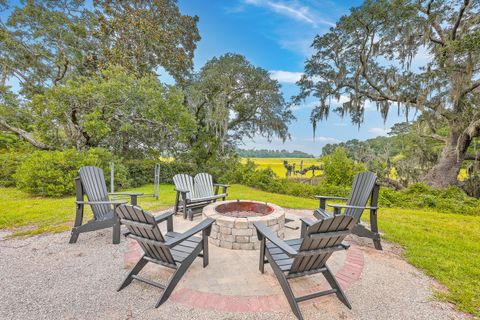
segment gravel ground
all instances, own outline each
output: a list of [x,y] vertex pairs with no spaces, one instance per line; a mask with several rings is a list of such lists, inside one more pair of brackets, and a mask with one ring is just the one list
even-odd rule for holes
[[[184,305],[169,301],[156,310],[153,306],[159,295],[158,289],[134,281],[128,288],[120,292],[115,291],[128,271],[124,267],[123,255],[126,250],[126,241],[122,240],[120,245],[111,245],[111,231],[105,230],[81,235],[77,244],[68,245],[69,233],[63,233],[52,235],[42,235],[24,239],[0,240],[0,319],[170,319],[174,317],[180,319],[294,319],[292,313],[222,313],[191,308]],[[349,288],[346,292],[353,306],[352,311],[346,308],[332,296],[320,298],[313,304],[302,307],[305,319],[463,319],[468,317],[456,311],[448,304],[432,300],[432,290],[437,284],[401,259],[397,254],[398,248],[387,244],[384,252],[378,252],[367,244],[362,247],[365,259],[365,267],[360,279]],[[191,272],[184,277],[202,276]],[[0,236],[6,233],[0,231]],[[199,259],[195,263],[201,263]]]

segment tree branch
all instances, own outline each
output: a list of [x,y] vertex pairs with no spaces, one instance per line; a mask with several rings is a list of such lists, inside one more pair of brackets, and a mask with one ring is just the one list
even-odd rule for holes
[[419,1],[419,6],[418,6],[420,11],[427,15],[431,22],[432,27],[435,31],[440,39],[441,40],[438,40],[441,45],[444,46],[445,44],[445,40],[442,28],[441,27],[431,15],[431,10],[434,0],[430,0],[427,6],[427,8],[422,7]]
[[432,139],[446,143],[448,142],[448,138],[435,133],[423,134],[425,133],[419,133],[419,136],[426,138],[432,138]]
[[20,128],[15,127],[8,124],[4,119],[0,119],[0,126],[9,131],[17,134],[35,147],[44,150],[51,150],[55,149],[53,147],[43,143],[33,138],[32,134]]
[[467,94],[471,92],[477,88],[480,87],[480,80],[476,80],[478,81],[473,82],[470,87],[466,88],[461,94],[460,97],[464,97]]
[[56,86],[59,81],[63,79],[65,75],[68,68],[68,60],[66,60],[63,66],[63,68],[62,70],[60,66],[56,67],[58,68],[57,75],[53,82],[55,86]]
[[458,15],[457,19],[453,28],[452,29],[451,39],[454,40],[456,39],[456,35],[457,31],[462,19],[464,13],[466,9],[470,3],[470,0],[464,0],[464,3],[460,9]]

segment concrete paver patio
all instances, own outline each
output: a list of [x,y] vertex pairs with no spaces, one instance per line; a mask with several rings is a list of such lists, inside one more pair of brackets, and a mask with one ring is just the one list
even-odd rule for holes
[[[135,281],[121,292],[115,292],[118,285],[140,254],[136,243],[122,239],[121,245],[111,245],[111,230],[105,230],[80,236],[78,244],[68,245],[68,233],[0,241],[0,319],[168,319],[172,318],[187,319],[295,319],[269,265],[263,275],[258,270],[258,251],[231,250],[210,246],[210,265],[203,270],[200,259],[194,262],[167,302],[156,310],[154,305],[160,294],[159,289]],[[383,251],[375,251],[370,242],[351,237],[348,241],[353,245],[348,251],[335,253],[329,264],[352,303],[353,309],[349,310],[334,296],[322,297],[299,304],[306,319],[462,319],[468,317],[454,310],[449,304],[432,300],[432,290],[439,285],[407,263],[398,254],[399,248],[385,242]],[[319,290],[327,286],[321,274],[294,280],[292,286],[297,295]],[[169,276],[170,272],[158,266],[151,266],[146,269],[147,276],[159,281]],[[184,231],[200,220],[199,216],[192,223],[177,216],[174,222],[175,230]],[[311,215],[310,210],[287,210],[287,217],[296,220],[290,225],[299,225],[298,217]],[[286,229],[286,239],[298,236],[299,230]]]

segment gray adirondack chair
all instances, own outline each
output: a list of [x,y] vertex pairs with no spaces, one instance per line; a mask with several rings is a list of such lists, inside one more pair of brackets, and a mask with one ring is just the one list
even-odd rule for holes
[[[227,188],[230,186],[223,184],[214,184],[211,174],[206,173],[199,173],[194,178],[186,174],[178,174],[173,177],[176,193],[175,212],[177,212],[181,209],[185,218],[193,219],[194,214],[201,213],[201,209],[210,203],[214,202],[218,199],[226,200],[227,194]],[[218,193],[221,186],[222,188],[222,193]]]
[[[116,208],[116,212],[120,219],[121,223],[125,225],[128,229],[126,236],[137,241],[144,252],[142,256],[127,276],[118,289],[118,291],[122,290],[134,280],[140,281],[162,289],[163,291],[155,306],[158,307],[167,300],[177,284],[194,260],[198,257],[203,257],[203,266],[204,268],[209,264],[208,239],[214,220],[208,219],[204,220],[184,233],[177,233],[173,231],[173,219],[174,211],[168,212],[156,217],[136,206],[122,204]],[[175,270],[173,274],[165,285],[156,282],[138,275],[139,273],[148,262],[151,262]],[[157,224],[167,220],[167,232],[163,235]],[[193,236],[200,232],[202,233],[201,237]]]
[[[134,192],[130,193],[125,192],[119,193],[108,193],[103,171],[101,168],[90,166],[85,166],[80,168],[79,173],[79,177],[75,178],[76,198],[76,216],[69,243],[75,243],[80,233],[88,232],[106,228],[113,227],[113,243],[117,245],[120,241],[120,223],[114,213],[114,208],[119,205],[128,201],[114,200],[110,199],[109,195],[120,195],[122,196],[129,195],[133,204],[137,203],[137,197],[143,194]],[[84,209],[85,205],[90,205],[93,213],[93,219],[84,224],[83,223]],[[86,194],[88,201],[84,200]]]
[[[353,229],[353,233],[361,237],[366,237],[372,239],[376,249],[381,250],[381,246],[380,235],[378,231],[377,215],[378,209],[379,186],[377,182],[377,178],[375,174],[367,171],[357,174],[354,179],[350,193],[348,198],[329,196],[324,196],[320,195],[316,196],[320,201],[320,208],[314,211],[315,218],[326,218],[341,214],[341,210],[344,209],[343,214],[353,217],[357,223]],[[370,230],[359,222],[362,214],[365,209],[370,210]],[[333,213],[326,210],[326,201],[331,199],[338,200],[345,200],[347,204],[329,204],[328,206],[333,208]],[[366,205],[370,197],[370,206]]]
[[[341,215],[318,220],[302,218],[302,230],[305,230],[301,238],[283,241],[262,222],[254,222],[258,238],[261,242],[259,267],[260,272],[264,273],[264,264],[269,263],[282,288],[292,310],[298,319],[303,319],[298,303],[299,302],[335,293],[341,302],[351,309],[351,306],[345,294],[334,276],[326,264],[333,252],[348,249],[349,245],[343,242],[344,238],[351,233],[356,221],[352,216]],[[294,295],[288,279],[310,275],[322,273],[332,289],[298,297]]]

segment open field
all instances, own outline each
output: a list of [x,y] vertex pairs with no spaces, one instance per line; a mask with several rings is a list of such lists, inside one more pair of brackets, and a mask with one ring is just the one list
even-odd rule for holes
[[[248,159],[254,162],[260,168],[271,168],[275,173],[279,177],[284,178],[286,175],[286,170],[282,161],[287,160],[291,165],[296,164],[296,171],[300,168],[301,161],[303,161],[304,168],[308,167],[312,165],[319,165],[320,161],[316,158],[242,158],[242,163],[246,163]],[[304,177],[308,177],[308,178],[312,177],[312,172],[310,171],[303,176]],[[316,170],[315,175],[318,176],[320,172]],[[302,177],[302,176],[298,175],[298,177]]]
[[[271,168],[278,177],[284,178],[286,175],[286,170],[282,161],[287,160],[291,164],[296,164],[296,168],[298,171],[301,161],[303,160],[304,167],[308,167],[312,165],[320,165],[321,163],[318,158],[242,158],[240,162],[245,163],[249,160],[253,161],[260,169]],[[466,169],[462,168],[459,173],[458,177],[459,181],[463,181],[467,179],[468,175]],[[397,178],[397,174],[395,168],[393,168],[390,174],[390,178],[396,180]],[[304,177],[308,178],[312,177],[312,172],[310,171],[303,176]],[[316,171],[315,176],[321,175],[321,171]],[[302,177],[300,174],[296,177]]]
[[[445,285],[448,291],[438,291],[438,297],[456,304],[463,311],[480,316],[480,268],[480,216],[464,216],[423,210],[384,208],[379,212],[379,225],[385,239],[398,243],[405,249],[405,257],[411,264],[422,269],[429,275],[435,278]],[[0,210],[0,229],[12,229],[18,236],[49,232],[58,232],[68,230],[74,217],[74,197],[56,198],[33,197],[12,188],[0,188],[0,200],[3,204]],[[240,185],[233,185],[230,190],[230,199],[248,199],[272,202],[287,208],[314,208],[318,205],[316,200],[276,194],[261,191]],[[160,199],[146,198],[139,199],[139,205],[149,210],[158,210],[173,205],[175,196],[172,185],[162,185],[160,189]],[[153,189],[152,184],[134,190],[151,193]]]

